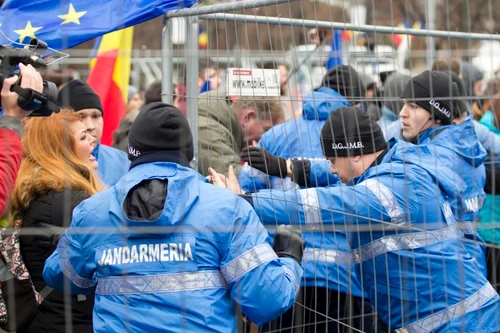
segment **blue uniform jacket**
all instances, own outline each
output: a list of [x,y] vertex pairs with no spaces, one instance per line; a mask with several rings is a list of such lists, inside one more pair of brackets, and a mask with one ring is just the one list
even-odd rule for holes
[[431,152],[440,162],[460,175],[466,184],[466,190],[462,195],[455,194],[450,200],[451,207],[458,222],[467,239],[473,240],[470,242],[466,242],[465,246],[474,257],[476,257],[482,271],[486,274],[486,262],[484,248],[479,242],[483,241],[477,232],[475,226],[480,215],[480,211],[485,201],[485,194],[484,189],[486,178],[484,161],[487,153],[477,139],[475,128],[471,120],[467,120],[457,125],[442,126],[429,129],[420,136],[420,145],[426,145]]
[[320,228],[345,229],[349,231],[349,240],[363,288],[381,319],[390,326],[390,330],[402,329],[396,332],[496,332],[500,330],[498,315],[500,299],[495,290],[478,269],[476,260],[466,250],[462,241],[463,233],[457,228],[448,198],[465,190],[464,181],[452,170],[437,164],[428,148],[402,143],[393,146],[378,166],[371,167],[360,177],[353,180],[351,186],[343,186],[283,192],[266,190],[251,194],[255,210],[266,224],[274,224],[277,216],[279,223],[289,223],[298,225],[307,230]]
[[98,163],[98,167],[97,171],[100,178],[103,183],[107,186],[114,186],[120,179],[123,176],[129,171],[130,162],[126,153],[120,150],[104,145],[98,144],[92,153],[96,159]]
[[[320,138],[320,132],[330,113],[340,107],[351,105],[346,99],[335,91],[329,88],[320,88],[320,90],[309,93],[305,98],[303,104],[303,114],[302,118],[291,120],[276,126],[264,134],[258,145],[275,155],[289,159],[294,158],[301,158],[314,161],[312,174],[323,182],[334,184],[338,182],[337,176],[330,173],[330,163],[324,158]],[[350,293],[359,297],[364,296],[361,287],[353,269],[352,257],[345,232],[324,229],[323,232],[305,232],[303,235],[306,242],[306,247],[302,263],[304,273],[303,286],[311,286],[324,287],[346,293]],[[266,180],[267,176],[259,171],[251,168],[247,165],[240,174],[239,179],[243,188],[253,191],[264,188],[268,188]],[[292,183],[290,179],[284,180],[277,177],[271,177],[272,188],[284,188],[283,184]],[[251,170],[265,176],[253,178],[247,171]],[[311,178],[311,184],[315,184],[315,180]],[[303,195],[309,190],[305,190]]]
[[[57,249],[45,263],[43,276],[48,285],[63,290],[65,276],[70,279],[75,289],[97,286],[93,321],[95,332],[158,332],[167,330],[171,332],[237,332],[234,301],[239,303],[244,314],[255,323],[262,324],[279,316],[294,303],[302,272],[299,264],[291,258],[278,258],[268,243],[268,235],[252,208],[247,202],[227,190],[212,186],[200,174],[189,168],[173,163],[162,162],[137,165],[114,186],[97,194],[80,204],[74,211],[72,223],[60,240]],[[132,189],[145,180],[158,179],[169,181],[167,198],[153,219],[132,218],[124,214],[126,197]],[[158,194],[141,192],[144,206],[136,206],[133,211],[149,210],[162,200]]]
[[[460,224],[460,228],[464,231],[466,238],[472,240],[471,242],[466,241],[465,246],[476,259],[481,271],[486,275],[486,265],[484,247],[479,243],[483,241],[475,229],[475,223],[478,219],[480,211],[485,199],[484,187],[486,179],[484,161],[487,153],[477,139],[474,123],[470,119],[458,125],[441,126],[429,129],[420,136],[420,145],[428,147],[436,164],[442,164],[451,169],[461,176],[467,186],[466,191],[460,194],[456,193],[450,199],[450,203],[455,216]],[[313,160],[311,166],[311,177],[315,177],[322,186],[327,183],[323,175],[330,170]]]

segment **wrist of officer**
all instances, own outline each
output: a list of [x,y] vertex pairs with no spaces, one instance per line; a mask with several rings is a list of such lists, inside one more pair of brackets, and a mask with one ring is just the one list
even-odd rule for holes
[[293,176],[293,164],[291,160],[286,160],[287,177],[291,177],[290,178]]

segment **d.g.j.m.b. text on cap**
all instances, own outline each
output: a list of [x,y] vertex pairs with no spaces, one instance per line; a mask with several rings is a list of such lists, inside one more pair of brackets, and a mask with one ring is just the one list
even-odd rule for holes
[[321,138],[323,146],[323,152],[326,157],[345,157],[369,154],[385,149],[387,144],[379,125],[362,109],[358,107],[341,107],[332,113],[324,125],[321,132]]

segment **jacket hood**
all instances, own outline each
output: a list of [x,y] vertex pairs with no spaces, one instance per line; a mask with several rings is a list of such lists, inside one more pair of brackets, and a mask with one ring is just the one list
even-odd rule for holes
[[413,164],[423,169],[432,176],[434,180],[439,186],[445,195],[451,198],[456,197],[459,193],[463,193],[466,189],[466,185],[461,176],[451,169],[438,162],[427,145],[416,145],[395,139],[391,139],[389,142],[390,150],[384,158],[382,163],[393,162],[400,162],[406,164]]
[[129,226],[151,227],[156,226],[173,226],[184,219],[189,212],[199,196],[199,187],[195,185],[200,181],[208,181],[192,169],[170,162],[156,162],[139,165],[131,169],[129,173],[120,180],[116,187],[120,204]]
[[302,118],[309,120],[320,120],[324,121],[327,120],[331,112],[341,107],[346,106],[350,106],[351,104],[346,98],[334,90],[326,87],[322,87],[316,91],[309,92],[305,97],[303,103],[303,107]]
[[461,157],[465,161],[474,167],[478,167],[483,163],[487,153],[478,140],[474,126],[470,118],[462,123],[457,125],[451,125],[432,128],[421,135],[420,140],[421,144],[430,144],[444,147],[452,151]]

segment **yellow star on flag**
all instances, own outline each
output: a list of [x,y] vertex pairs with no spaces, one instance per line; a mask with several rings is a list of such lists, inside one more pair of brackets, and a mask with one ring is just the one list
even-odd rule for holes
[[29,20],[25,28],[23,29],[18,30],[14,30],[15,33],[20,35],[19,40],[22,43],[26,37],[36,38],[35,33],[37,31],[43,28],[41,27],[34,27],[32,26],[30,21]]
[[80,23],[79,19],[88,12],[86,11],[76,12],[72,4],[70,3],[69,11],[68,14],[64,15],[59,15],[58,17],[64,20],[61,24],[61,25],[69,23],[73,23],[80,24]]

